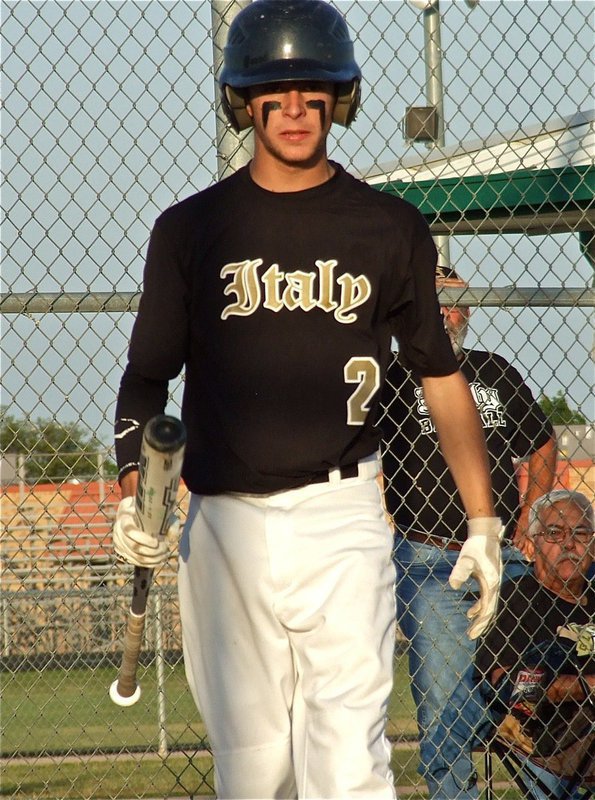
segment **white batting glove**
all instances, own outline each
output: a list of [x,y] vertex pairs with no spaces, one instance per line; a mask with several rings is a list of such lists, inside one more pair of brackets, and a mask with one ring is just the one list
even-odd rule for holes
[[470,578],[476,578],[480,588],[480,598],[466,614],[472,622],[467,632],[470,639],[474,639],[486,632],[493,620],[497,609],[502,573],[502,563],[500,543],[504,533],[504,528],[500,519],[496,517],[482,517],[468,520],[468,537],[463,546],[449,578],[450,587],[457,590]]
[[180,525],[177,517],[172,515],[170,525],[165,535],[156,537],[142,530],[135,509],[135,497],[126,497],[121,500],[117,510],[112,535],[114,548],[119,558],[124,561],[135,566],[154,569],[165,563],[168,559],[172,548],[177,541]]

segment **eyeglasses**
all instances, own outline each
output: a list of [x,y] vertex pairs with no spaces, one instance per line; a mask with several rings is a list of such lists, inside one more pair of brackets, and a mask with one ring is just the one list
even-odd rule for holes
[[584,545],[588,545],[593,537],[593,532],[586,528],[570,528],[554,525],[543,527],[539,533],[546,542],[559,544],[565,541],[569,535],[577,542]]

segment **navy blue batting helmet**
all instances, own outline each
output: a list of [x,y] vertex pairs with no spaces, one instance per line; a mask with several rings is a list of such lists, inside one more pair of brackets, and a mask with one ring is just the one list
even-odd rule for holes
[[334,7],[324,0],[255,0],[250,5],[240,11],[232,21],[224,51],[223,68],[219,80],[224,111],[236,132],[249,127],[253,122],[246,111],[246,88],[262,84],[302,80],[331,82],[336,86],[337,100],[332,120],[348,128],[354,118],[359,104],[361,72],[355,60],[353,44],[344,18]]

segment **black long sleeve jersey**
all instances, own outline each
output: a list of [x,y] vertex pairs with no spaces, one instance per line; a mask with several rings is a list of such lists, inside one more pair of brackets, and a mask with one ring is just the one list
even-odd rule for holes
[[182,416],[189,434],[182,477],[191,491],[202,495],[226,492],[269,493],[304,485],[329,468],[351,464],[375,451],[379,444],[379,397],[390,355],[390,336],[397,336],[405,361],[421,375],[444,376],[458,369],[440,314],[434,284],[436,253],[426,222],[409,203],[371,188],[334,164],[336,173],[326,184],[293,193],[272,193],[253,183],[248,167],[165,211],[157,220],[151,235],[145,267],[143,292],[118,397],[116,413],[116,453],[121,476],[137,463],[142,430],[146,421],[166,408],[168,382],[185,369]]
[[[398,528],[405,532],[410,529],[439,536],[453,537],[463,541],[467,538],[467,520],[462,501],[439,448],[438,439],[418,380],[399,363],[398,357],[389,365],[383,400],[386,412],[380,423],[383,433],[383,467],[385,475],[387,508],[395,518]],[[519,489],[514,460],[527,457],[545,444],[553,435],[553,429],[518,371],[500,355],[477,350],[465,350],[460,368],[468,382],[482,422],[488,452],[496,513],[506,526],[506,537],[512,538],[520,509]]]

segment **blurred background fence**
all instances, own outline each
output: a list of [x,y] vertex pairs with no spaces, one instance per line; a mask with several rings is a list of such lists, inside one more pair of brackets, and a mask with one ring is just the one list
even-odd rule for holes
[[[14,798],[131,798],[212,795],[212,768],[203,726],[189,696],[183,675],[174,560],[158,574],[152,595],[141,672],[143,698],[133,709],[117,709],[106,696],[119,662],[119,644],[130,594],[130,572],[114,561],[109,532],[118,497],[111,443],[115,398],[139,295],[144,254],[151,226],[161,210],[209,184],[250,157],[250,134],[237,138],[224,126],[216,100],[215,78],[227,25],[242,3],[215,1],[2,2],[2,345],[1,500],[2,795]],[[356,40],[356,54],[364,75],[362,108],[351,130],[333,129],[331,156],[381,190],[399,193],[422,208],[445,261],[471,284],[462,301],[473,308],[468,345],[499,352],[515,365],[556,424],[560,450],[559,483],[594,495],[593,318],[595,245],[593,63],[593,1],[383,2],[339,2]],[[424,794],[416,769],[414,714],[401,650],[388,730],[395,747],[394,770],[403,793]],[[168,412],[178,412],[181,380],[173,388]]]

